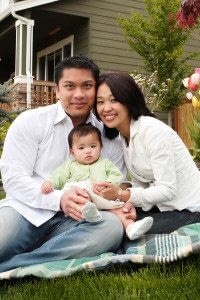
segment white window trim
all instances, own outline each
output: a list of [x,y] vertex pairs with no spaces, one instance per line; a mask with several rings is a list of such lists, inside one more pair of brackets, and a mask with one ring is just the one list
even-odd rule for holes
[[[37,73],[36,77],[38,81],[39,77],[39,61],[40,57],[45,56],[47,60],[47,55],[53,52],[54,52],[59,49],[62,48],[68,44],[71,44],[71,56],[73,56],[74,50],[74,35],[72,35],[68,37],[46,48],[38,52],[37,53]],[[46,68],[45,71],[45,81],[47,76],[46,72]],[[62,59],[64,58],[63,55],[63,50],[62,53]],[[46,63],[45,64],[46,66]]]

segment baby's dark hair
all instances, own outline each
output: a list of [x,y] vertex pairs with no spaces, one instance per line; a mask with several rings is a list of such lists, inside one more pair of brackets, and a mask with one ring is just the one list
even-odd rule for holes
[[96,134],[101,145],[102,145],[102,141],[101,134],[100,130],[96,127],[94,126],[90,123],[84,124],[86,123],[82,123],[74,127],[71,131],[68,136],[68,143],[71,150],[73,144],[73,140],[74,136],[80,137],[85,136],[87,136],[89,134]]

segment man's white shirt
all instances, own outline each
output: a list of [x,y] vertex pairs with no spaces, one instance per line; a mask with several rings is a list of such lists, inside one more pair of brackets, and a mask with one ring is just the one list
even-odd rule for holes
[[[33,224],[39,226],[51,218],[56,212],[60,210],[60,200],[64,192],[60,190],[56,190],[48,194],[41,194],[41,183],[48,178],[51,172],[65,161],[70,158],[70,153],[68,143],[68,135],[73,127],[71,119],[65,112],[60,102],[56,104],[27,111],[20,114],[10,127],[4,144],[4,148],[0,163],[1,170],[4,188],[6,192],[6,199],[0,202],[0,207],[5,206],[11,206]],[[93,125],[99,128],[102,133],[102,141],[103,143],[102,156],[111,160],[122,172],[126,176],[127,171],[124,162],[122,149],[120,140],[117,138],[111,141],[104,137],[103,132],[103,126],[91,112],[86,122],[89,122]]]

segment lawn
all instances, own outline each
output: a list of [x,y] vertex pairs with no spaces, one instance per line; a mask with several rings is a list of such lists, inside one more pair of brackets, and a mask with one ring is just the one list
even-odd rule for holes
[[[6,300],[39,299],[43,300],[48,299],[48,300],[67,299],[71,300],[76,299],[82,300],[117,299],[121,300],[132,299],[150,299],[154,300],[161,299],[176,299],[180,300],[189,299],[200,299],[200,256],[192,256],[172,264],[164,265],[133,265],[129,264],[121,266],[118,265],[109,269],[96,272],[84,273],[76,274],[70,277],[49,280],[43,279],[39,279],[31,277],[19,280],[5,281],[0,281],[0,300]],[[3,197],[3,193],[0,193],[0,197]]]

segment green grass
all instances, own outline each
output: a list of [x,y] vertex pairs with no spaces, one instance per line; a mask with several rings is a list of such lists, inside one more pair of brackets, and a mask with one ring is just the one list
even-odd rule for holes
[[[195,255],[175,263],[166,265],[159,265],[155,264],[149,265],[133,265],[129,264],[121,266],[117,265],[109,269],[96,272],[84,273],[78,273],[70,277],[49,280],[30,277],[18,280],[6,280],[0,281],[0,300],[25,300],[29,299],[40,300],[60,300],[64,299],[75,300],[126,300],[132,299],[173,300],[196,300],[200,299],[200,256]],[[0,191],[0,198],[5,196]]]
[[5,195],[4,191],[1,191],[0,189],[0,199],[3,199]]
[[170,265],[154,265],[142,267],[128,265],[121,267],[117,266],[109,270],[92,273],[80,273],[70,277],[48,280],[31,278],[19,280],[1,282],[0,297],[1,300],[7,299],[12,300],[33,299],[35,300],[40,299],[45,300],[68,299],[72,300],[76,299],[80,300],[107,299],[117,299],[121,300],[132,299],[150,299],[154,300],[161,299],[178,299],[182,300],[187,299],[200,299],[200,259],[197,255]]

